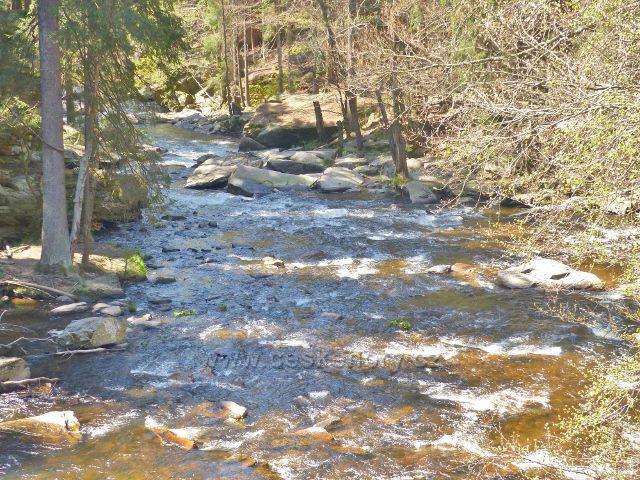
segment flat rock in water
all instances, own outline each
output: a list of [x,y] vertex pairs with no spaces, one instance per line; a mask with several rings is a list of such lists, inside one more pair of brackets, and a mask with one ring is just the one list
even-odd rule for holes
[[316,180],[312,177],[304,175],[293,175],[244,165],[240,165],[229,179],[227,188],[230,193],[238,194],[248,196],[270,192],[275,188],[281,190],[287,190],[306,189]]
[[60,345],[67,348],[93,348],[116,344],[122,342],[126,336],[127,323],[125,319],[112,317],[91,317],[71,322],[63,331],[49,331],[50,336]]
[[23,359],[14,357],[0,357],[0,382],[24,380],[30,378],[31,373],[28,364]]
[[77,291],[78,294],[95,299],[104,298],[119,298],[124,296],[124,292],[116,275],[104,275],[92,279],[86,280],[82,286]]
[[297,436],[311,438],[316,440],[329,441],[333,440],[333,437],[325,428],[317,426],[314,426],[299,430],[293,433]]
[[185,188],[196,189],[221,188],[225,186],[229,178],[233,173],[237,167],[232,165],[199,165],[186,181]]
[[531,288],[584,290],[600,290],[604,288],[603,282],[595,275],[588,272],[578,271],[556,260],[541,258],[537,258],[529,262],[498,272],[497,277],[498,284],[506,288],[515,289]]
[[406,183],[402,188],[402,195],[408,197],[412,204],[437,204],[439,201],[439,197],[433,193],[432,189],[425,183],[413,180]]
[[76,313],[81,313],[87,311],[89,307],[86,302],[76,302],[78,303],[73,303],[60,306],[52,309],[50,313],[56,315],[64,315]]
[[310,152],[300,151],[292,154],[287,158],[270,158],[265,165],[268,169],[284,173],[295,174],[301,174],[322,173],[326,167],[325,162],[322,158]]
[[452,272],[452,265],[436,265],[431,267],[426,270],[426,273],[430,273],[441,274],[448,273]]
[[219,155],[213,154],[204,154],[196,159],[196,163],[199,165],[210,159],[215,159],[220,158]]
[[220,405],[226,413],[229,418],[237,419],[241,419],[247,416],[247,408],[240,405],[232,401],[221,401]]
[[145,417],[145,427],[160,437],[163,441],[175,444],[186,450],[198,449],[202,443],[199,439],[202,433],[202,429],[193,427],[170,429],[161,424],[151,417]]
[[341,192],[358,188],[363,184],[364,180],[362,176],[348,169],[337,167],[332,167],[325,170],[321,176],[313,186],[326,193]]
[[164,297],[152,297],[148,299],[149,303],[155,305],[164,305],[172,303],[172,299]]
[[15,420],[8,421],[0,423],[0,430],[5,430],[23,433],[40,438],[45,441],[62,442],[73,442],[81,439],[80,424],[72,411],[53,411],[38,416]]

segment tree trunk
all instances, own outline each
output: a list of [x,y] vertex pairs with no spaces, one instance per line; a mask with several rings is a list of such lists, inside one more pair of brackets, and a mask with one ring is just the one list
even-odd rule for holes
[[357,153],[358,157],[364,157],[364,144],[361,132],[358,115],[357,100],[357,96],[352,92],[347,92],[346,94],[348,101],[349,112],[350,116],[352,129],[355,135],[357,148]]
[[394,165],[397,165],[397,151],[396,147],[394,134],[390,127],[389,121],[385,106],[383,100],[382,94],[380,90],[377,90],[376,93],[377,102],[380,110],[383,123],[384,126],[387,131],[390,152],[394,162]]
[[278,66],[278,94],[281,96],[284,90],[283,81],[283,72],[282,49],[282,38],[280,29],[279,25],[276,35],[277,54]]
[[318,101],[313,101],[316,122],[316,126],[318,138],[319,142],[325,142],[327,137],[326,134],[320,102]]
[[248,63],[247,27],[246,13],[243,19],[243,33],[244,67],[245,93],[245,103],[248,108],[250,105],[250,99]]
[[402,134],[402,129],[400,121],[400,117],[404,108],[400,99],[400,93],[398,88],[393,88],[392,95],[394,119],[391,125],[391,129],[396,151],[395,163],[396,169],[396,174],[405,178],[409,178],[408,168],[406,158],[406,143]]
[[[278,18],[278,20],[276,27],[276,41],[277,55],[278,77],[278,94],[281,96],[284,90],[283,81],[283,73],[282,50],[282,41],[281,26]],[[274,5],[276,16],[280,16],[280,0],[276,0]]]
[[39,0],[38,5],[38,15],[40,58],[40,73],[42,132],[43,216],[42,231],[42,247],[40,266],[45,272],[60,269],[67,271],[72,267],[67,214],[63,144],[63,122],[60,50],[53,38],[57,33],[58,27],[57,10],[58,0]]
[[336,156],[340,158],[343,154],[344,147],[343,140],[343,136],[344,130],[342,121],[338,121],[336,122],[337,130],[337,149]]
[[95,199],[96,185],[96,180],[93,174],[89,170],[87,185],[85,189],[82,216],[82,242],[83,246],[82,257],[82,265],[89,266],[89,258],[91,250],[92,238],[91,230]]
[[221,0],[221,12],[222,16],[223,36],[224,53],[225,73],[225,94],[227,101],[229,113],[231,115],[233,115],[233,111],[229,80],[228,50],[227,41],[226,17],[225,10],[225,5],[224,0]]
[[87,189],[87,182],[90,175],[90,163],[94,153],[95,145],[95,132],[97,120],[97,98],[96,100],[98,76],[100,67],[98,61],[93,54],[89,47],[84,64],[84,86],[85,106],[84,135],[85,139],[84,146],[84,153],[80,161],[79,171],[74,198],[74,204],[70,239],[71,243],[72,251],[75,250],[75,246],[81,225],[81,220]]
[[20,0],[11,0],[11,10],[16,11],[22,10],[22,1]]
[[[72,125],[75,121],[75,108],[73,86],[73,80],[70,72],[67,72],[65,76],[65,96],[66,110],[67,124]],[[71,69],[70,64],[67,68]]]

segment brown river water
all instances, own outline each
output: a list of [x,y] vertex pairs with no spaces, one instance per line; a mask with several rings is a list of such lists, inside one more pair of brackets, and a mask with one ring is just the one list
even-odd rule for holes
[[[69,357],[29,356],[33,375],[57,376],[63,380],[51,395],[0,395],[0,421],[58,410],[72,410],[82,424],[82,440],[70,445],[46,444],[21,435],[0,434],[0,477],[22,479],[316,479],[446,479],[495,478],[524,466],[495,453],[508,442],[535,449],[563,410],[578,400],[584,374],[622,346],[603,326],[590,328],[566,322],[544,312],[544,306],[557,297],[537,291],[506,291],[479,277],[426,274],[425,269],[434,264],[462,262],[491,270],[501,264],[503,252],[481,234],[496,212],[459,208],[432,213],[383,194],[278,193],[251,200],[216,191],[189,191],[181,188],[187,171],[174,166],[166,211],[186,219],[159,222],[153,215],[101,235],[98,239],[138,248],[151,257],[149,275],[174,276],[176,284],[142,283],[128,287],[126,293],[142,313],[152,312],[169,323],[154,329],[131,328],[126,351]],[[236,148],[232,142],[161,125],[147,128],[152,143],[169,149],[165,163],[189,166],[203,153],[221,153]],[[25,302],[12,305],[2,321],[42,332],[65,325],[70,319],[50,319],[47,305]],[[188,451],[159,439],[144,426],[154,421],[172,428],[196,429],[201,449]],[[220,400],[231,400],[248,408],[248,416],[241,422],[224,422],[209,407]],[[293,433],[335,416],[339,420],[327,436],[300,436]],[[173,299],[169,311],[161,312],[148,300],[159,295]],[[284,260],[286,266],[265,271],[261,262],[266,255]],[[589,294],[563,295],[563,303],[588,304]],[[0,344],[25,332],[0,331]],[[392,320],[410,321],[411,329],[402,331]],[[194,310],[194,315],[175,317],[178,310]],[[176,252],[162,253],[162,247],[176,248]]]

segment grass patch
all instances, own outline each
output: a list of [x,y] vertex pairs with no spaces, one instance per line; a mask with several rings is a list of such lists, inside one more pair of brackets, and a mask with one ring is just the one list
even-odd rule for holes
[[174,312],[174,316],[177,317],[181,317],[197,315],[199,313],[195,310],[178,310]]
[[410,321],[398,319],[388,320],[388,325],[392,327],[396,327],[402,329],[400,330],[406,331],[410,330],[412,327],[412,325]]

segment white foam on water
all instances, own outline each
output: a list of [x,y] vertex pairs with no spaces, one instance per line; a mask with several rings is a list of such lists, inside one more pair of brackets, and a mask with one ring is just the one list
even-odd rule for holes
[[271,345],[277,347],[299,347],[305,349],[309,349],[310,347],[309,343],[305,340],[297,338],[290,338],[288,339],[279,340],[271,341],[261,341],[260,344],[267,345]]
[[444,435],[429,444],[442,449],[449,450],[461,449],[478,456],[485,457],[492,456],[492,454],[486,450],[482,448],[478,441],[471,436],[468,431],[458,431],[452,434]]
[[198,334],[199,338],[202,340],[207,340],[211,338],[215,337],[216,332],[217,332],[223,328],[221,325],[213,325],[208,327],[204,330]]
[[379,271],[374,267],[375,263],[375,260],[366,258],[364,259],[360,259],[358,263],[354,266],[343,266],[337,270],[336,275],[340,278],[346,278],[357,279],[363,276],[376,274]]
[[305,212],[315,217],[324,218],[343,218],[349,216],[349,210],[345,208],[338,208],[334,209],[330,208],[322,208],[324,209],[319,209],[308,211],[310,212]]
[[558,346],[541,346],[529,344],[524,344],[518,345],[512,340],[487,344],[471,343],[465,340],[453,338],[454,339],[442,339],[443,343],[454,346],[466,348],[478,349],[493,355],[520,356],[532,355],[555,356],[560,356],[562,353],[562,348]]
[[106,434],[119,428],[127,424],[129,419],[135,418],[139,415],[138,411],[133,410],[120,415],[115,415],[109,418],[109,422],[101,425],[87,427],[86,431],[91,438],[94,438],[106,435]]
[[199,449],[204,451],[217,450],[233,450],[238,448],[244,444],[242,440],[233,441],[229,440],[214,440],[209,442],[204,443]]
[[309,397],[312,399],[317,400],[326,398],[330,393],[329,391],[325,390],[321,391],[313,391],[308,393]]
[[522,410],[529,404],[533,403],[541,405],[548,409],[550,402],[549,392],[531,393],[521,389],[508,389],[490,393],[485,393],[479,392],[475,389],[458,389],[449,385],[437,383],[429,386],[419,392],[435,399],[452,401],[458,403],[468,410],[479,412],[485,412],[492,411],[500,413],[514,413]]
[[175,362],[170,361],[161,363],[153,362],[149,362],[137,368],[131,370],[130,373],[133,375],[146,375],[158,377],[166,378],[175,373],[177,364]]
[[390,342],[383,350],[384,355],[416,357],[437,357],[441,356],[445,359],[450,359],[457,355],[458,351],[450,347],[440,343],[427,345],[411,345],[398,342]]

